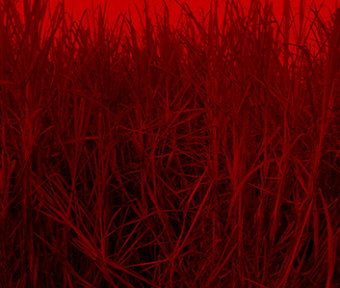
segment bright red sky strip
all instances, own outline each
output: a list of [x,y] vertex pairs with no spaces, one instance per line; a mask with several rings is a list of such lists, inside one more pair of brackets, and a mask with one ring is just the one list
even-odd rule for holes
[[[133,19],[136,20],[135,25],[140,24],[139,19],[135,4],[141,9],[144,7],[143,2],[145,0],[108,0],[108,6],[109,24],[113,25],[120,12],[127,12],[129,4],[130,4]],[[71,13],[73,6],[75,18],[80,17],[86,8],[92,8],[92,1],[95,7],[100,4],[101,4],[104,9],[105,0],[65,0],[65,7],[67,12]],[[206,15],[210,8],[210,0],[186,0],[192,11],[198,15],[201,7]],[[173,0],[164,0],[167,4],[170,10],[170,21],[177,21],[181,11],[180,6]],[[284,3],[284,0],[276,0],[274,1],[270,0],[269,3],[273,1],[273,9],[278,21],[280,22]],[[154,20],[154,10],[153,6],[155,5],[158,13],[163,13],[162,4],[163,6],[163,0],[149,0],[150,10],[150,15]],[[334,14],[337,0],[325,0],[323,9],[321,10],[324,18],[330,14],[325,6],[328,6]],[[293,8],[293,13],[297,14],[299,11],[300,0],[290,0],[291,5]],[[225,0],[218,0],[220,8],[218,16],[221,20],[223,15],[225,6]],[[250,7],[251,0],[240,0],[241,3],[245,10],[245,15]],[[50,0],[50,4],[53,12],[56,5],[59,1],[55,0]],[[308,11],[308,6],[313,2],[310,0],[303,0],[306,5],[306,11]],[[324,1],[320,0],[315,0],[316,5],[319,5]],[[260,0],[264,7],[265,0]],[[22,5],[22,1],[19,1],[18,6]]]

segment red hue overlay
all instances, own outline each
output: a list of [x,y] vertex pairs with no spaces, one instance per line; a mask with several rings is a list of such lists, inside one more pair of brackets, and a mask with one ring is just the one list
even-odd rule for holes
[[[138,6],[138,9],[142,9],[144,1],[140,0],[121,1],[117,0],[108,0],[107,5],[108,17],[110,18],[109,22],[112,26],[120,13],[128,12],[130,6],[132,19],[136,21],[135,24],[137,29],[140,22],[136,6]],[[71,14],[73,9],[74,19],[80,18],[86,9],[96,8],[100,4],[104,9],[105,5],[105,0],[65,0],[65,11]],[[187,3],[195,15],[199,16],[203,12],[205,16],[210,8],[210,1],[206,0],[188,0],[183,3]],[[169,8],[170,14],[170,21],[176,22],[181,12],[181,6],[174,0],[165,0],[165,2]],[[329,0],[315,0],[315,4],[318,6],[323,3],[323,8],[321,11],[321,15],[326,18],[330,15],[327,10],[329,8],[332,12],[336,6],[337,1]],[[276,15],[278,21],[281,21],[284,1],[280,0],[267,2],[272,2],[274,14]],[[156,7],[157,12],[162,11],[164,2],[159,0],[146,1],[148,2],[150,9],[150,16],[154,19],[154,12]],[[311,0],[296,0],[290,2],[294,14],[297,15],[299,11],[300,2],[303,2],[307,8],[312,2]],[[251,0],[239,0],[244,10],[244,14],[247,15],[251,4]],[[219,0],[219,11],[218,15],[220,20],[222,19],[226,1]],[[53,12],[59,1],[51,0],[50,4]],[[260,0],[263,6],[265,5],[265,0]],[[23,2],[19,1],[19,6]]]
[[[282,1],[274,0],[270,10],[269,1],[251,0],[238,2],[229,0],[181,1],[74,0],[50,1],[50,16],[41,0],[0,0],[0,288],[84,287],[89,288],[241,288],[340,287],[340,10],[337,1],[316,1],[312,7],[310,1],[300,0]],[[97,11],[98,4],[107,12],[106,19]],[[118,16],[128,12],[125,24]],[[143,40],[139,46],[135,31],[134,27]],[[87,7],[92,13],[84,14]],[[131,32],[122,33],[124,27]]]

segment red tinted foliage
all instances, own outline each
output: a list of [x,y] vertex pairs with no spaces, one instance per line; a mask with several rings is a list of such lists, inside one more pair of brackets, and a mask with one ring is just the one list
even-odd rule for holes
[[138,35],[129,15],[122,15],[110,27],[100,6],[91,17],[86,12],[78,23],[65,14],[63,5],[59,4],[53,13],[49,13],[46,1],[24,1],[23,24],[13,1],[5,0],[0,5],[0,92],[1,97],[0,186],[0,287],[7,287],[259,287],[339,287],[340,283],[339,146],[340,142],[339,117],[339,38],[340,13],[338,9],[327,24],[320,16],[320,9],[312,5],[307,16],[301,16],[297,25],[292,19],[289,1],[286,1],[282,23],[277,22],[268,3],[264,7],[254,0],[248,16],[244,17],[243,8],[235,1],[226,1],[223,25],[217,25],[217,5],[214,1],[206,18],[196,19],[189,6],[182,4],[183,14],[177,25],[170,25],[167,7],[153,19],[149,19],[146,1],[141,14],[143,33]]

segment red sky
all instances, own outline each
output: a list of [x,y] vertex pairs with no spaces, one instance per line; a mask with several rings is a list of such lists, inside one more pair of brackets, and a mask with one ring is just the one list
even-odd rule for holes
[[[143,0],[107,0],[110,7],[110,14],[115,18],[119,13],[119,9],[122,11],[128,11],[129,2],[135,13],[136,10],[134,4],[138,4],[138,7],[142,7]],[[80,14],[86,7],[91,8],[92,2],[91,0],[65,0],[67,10],[71,11],[73,1],[76,14]],[[210,4],[210,0],[185,0],[195,13],[201,7],[203,7],[204,11],[208,11]],[[179,5],[173,0],[164,0],[170,8],[171,13],[175,16],[179,16],[180,10]],[[274,10],[277,14],[282,9],[284,1],[282,0],[274,0],[273,3]],[[150,5],[155,5],[159,10],[163,4],[163,0],[148,0]],[[325,0],[324,5],[328,6],[333,10],[335,5],[336,0]],[[247,9],[250,7],[251,0],[240,0],[244,8]],[[298,8],[300,1],[298,0],[290,0],[291,4],[294,8]],[[93,0],[95,6],[101,4],[104,6],[106,0]],[[58,1],[54,0],[50,0],[51,6],[55,5]],[[224,6],[225,0],[219,0],[222,9]],[[314,2],[318,5],[322,3],[322,0],[317,0]],[[308,5],[313,1],[309,0],[304,0],[307,5]],[[264,6],[265,0],[261,0]]]
[[[135,4],[139,7],[140,10],[143,9],[143,0],[108,0],[109,12],[109,24],[113,26],[120,12],[127,12],[129,3],[130,3],[132,16],[135,21],[134,24],[138,26],[140,22],[139,19]],[[73,4],[74,10],[74,18],[80,17],[85,9],[92,7],[92,1],[93,1],[95,7],[100,4],[101,4],[104,9],[105,1],[106,0],[65,0],[66,11],[71,13]],[[194,14],[199,15],[200,7],[202,7],[205,15],[209,11],[210,5],[210,0],[186,0]],[[178,20],[181,9],[175,0],[164,0],[167,4],[170,10],[170,21]],[[282,12],[284,0],[269,0],[269,3],[273,1],[273,9],[278,21],[281,21]],[[163,16],[163,10],[162,8],[163,0],[148,0],[150,7],[150,15],[155,22],[153,5],[155,5],[158,12]],[[337,0],[324,0],[324,6],[328,6],[334,14],[335,11],[335,7]],[[298,14],[299,10],[300,0],[290,0],[291,6],[292,4],[294,14]],[[218,0],[220,7],[218,15],[219,19],[222,19],[226,0]],[[245,15],[250,7],[251,0],[240,0],[245,10]],[[59,0],[50,0],[52,12]],[[324,7],[321,11],[323,11],[322,15],[329,15],[328,9]],[[312,3],[312,0],[301,0],[306,3],[307,7]],[[323,0],[315,0],[316,5],[320,5]],[[23,0],[19,1],[19,10]],[[264,6],[265,0],[260,0]],[[178,1],[182,3],[182,0]]]

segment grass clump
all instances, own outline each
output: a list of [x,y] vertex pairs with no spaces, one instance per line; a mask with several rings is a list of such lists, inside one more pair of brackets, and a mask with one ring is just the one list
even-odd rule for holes
[[156,13],[156,24],[148,15],[148,6],[145,1],[141,36],[135,29],[130,17],[122,14],[111,28],[100,5],[91,17],[86,12],[77,23],[65,14],[63,4],[59,3],[46,24],[48,1],[24,1],[24,22],[20,18],[14,1],[5,0],[0,5],[1,180],[0,281],[2,287],[306,287],[336,287],[340,285],[339,255],[339,139],[339,40],[340,12],[338,8],[326,24],[320,13],[321,8],[312,4],[306,17],[302,0],[298,22],[293,19],[289,1],[285,1],[282,23],[278,23],[267,0],[265,6],[253,0],[247,17],[238,1],[225,1],[225,17],[219,22],[217,18],[217,2],[212,2],[208,15],[198,21],[188,5],[177,2],[183,9],[178,23],[170,23],[166,4],[162,15]]

